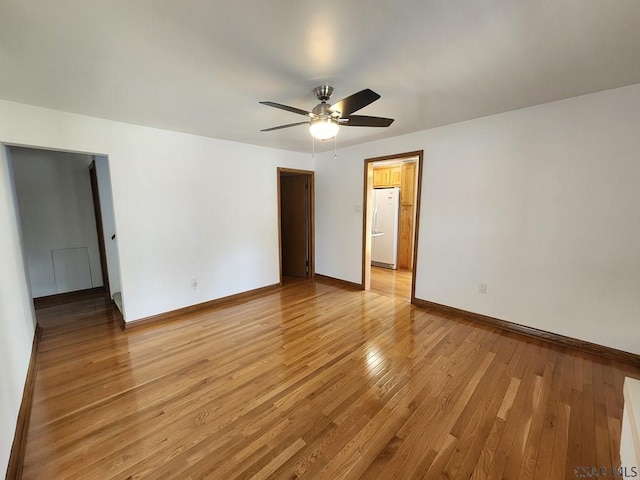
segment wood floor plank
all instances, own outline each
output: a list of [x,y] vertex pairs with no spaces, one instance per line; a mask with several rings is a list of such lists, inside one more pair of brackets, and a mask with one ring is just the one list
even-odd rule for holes
[[[573,373],[573,362],[572,355],[568,352],[563,352],[558,363],[558,370],[561,371],[561,379],[558,394],[558,408],[556,414],[555,422],[553,426],[554,431],[551,464],[548,468],[546,464],[547,459],[543,456],[539,463],[544,462],[537,470],[539,474],[538,478],[543,479],[547,478],[561,480],[565,475],[566,462],[568,445],[571,392]],[[545,477],[547,467],[549,475]]]
[[533,476],[536,479],[546,479],[550,477],[554,450],[553,451],[556,431],[559,420],[561,407],[560,398],[562,379],[562,365],[561,361],[562,353],[558,351],[553,352],[551,361],[547,364],[553,368],[553,374],[549,388],[548,398],[544,412],[544,418],[541,424],[541,432]]
[[583,465],[582,458],[582,446],[583,442],[582,437],[582,399],[583,391],[573,389],[570,406],[570,412],[567,444],[566,469],[566,478],[571,478],[574,474],[576,467]]
[[576,465],[620,464],[618,452],[622,409],[622,384],[626,374],[640,379],[640,369],[458,318],[454,314],[436,315],[385,294],[348,289],[324,282],[295,281],[259,296],[225,303],[204,311],[192,312],[169,322],[121,332],[114,306],[100,298],[40,309],[36,314],[43,330],[23,473],[23,479],[132,479],[273,478],[278,479],[427,478],[572,478]]
[[604,360],[594,363],[593,368],[594,402],[594,413],[597,465],[608,467],[613,466],[609,441],[609,429],[607,419],[606,402],[603,375],[603,363],[610,363],[610,360]]
[[523,453],[523,457],[517,478],[525,480],[534,478],[536,465],[540,453],[541,439],[545,423],[545,419],[548,408],[548,399],[550,395],[554,369],[554,363],[547,363],[541,378],[540,390],[534,403],[530,426]]

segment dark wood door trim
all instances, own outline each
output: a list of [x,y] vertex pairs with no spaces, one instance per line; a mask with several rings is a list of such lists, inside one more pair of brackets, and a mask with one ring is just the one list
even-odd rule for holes
[[106,247],[104,237],[104,232],[102,215],[101,211],[99,190],[95,160],[93,160],[89,167],[90,173],[94,212],[97,232],[99,251],[104,289],[109,299],[111,295],[109,284],[108,269],[106,255]]
[[415,286],[417,274],[418,243],[419,233],[419,224],[422,193],[423,161],[424,153],[423,149],[415,151],[364,159],[364,166],[363,206],[362,241],[362,280],[361,284],[363,291],[365,287],[366,256],[367,226],[367,219],[370,212],[368,210],[368,170],[371,163],[392,160],[399,160],[411,157],[418,157],[418,171],[417,192],[415,214],[415,226],[413,252],[412,273],[411,298],[411,303],[415,303]]
[[307,196],[308,210],[307,227],[309,232],[308,239],[309,263],[308,277],[313,278],[315,274],[315,183],[314,172],[306,170],[278,167],[277,170],[277,193],[278,215],[278,254],[279,276],[279,282],[282,286],[283,273],[282,272],[282,235],[281,231],[282,225],[282,215],[280,202],[281,200],[281,175],[285,174],[302,175],[306,175],[308,182]]

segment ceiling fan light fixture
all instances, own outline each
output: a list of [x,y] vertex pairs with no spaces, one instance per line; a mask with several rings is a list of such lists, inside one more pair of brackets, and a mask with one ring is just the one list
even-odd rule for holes
[[322,140],[326,140],[334,137],[337,135],[339,128],[339,124],[334,118],[330,117],[312,119],[309,129],[312,136],[317,139]]
[[320,102],[312,110],[308,111],[274,102],[261,100],[261,104],[280,109],[306,117],[307,121],[294,123],[268,128],[260,131],[273,131],[305,124],[309,126],[312,137],[321,140],[333,139],[337,134],[341,125],[347,127],[389,127],[394,120],[390,118],[358,115],[352,114],[379,99],[380,95],[369,89],[365,89],[346,97],[332,105],[326,102],[332,97],[333,87],[325,85],[314,88],[313,93]]

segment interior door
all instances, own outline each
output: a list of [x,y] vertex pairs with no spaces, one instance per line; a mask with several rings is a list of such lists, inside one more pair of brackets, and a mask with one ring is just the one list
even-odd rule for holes
[[307,277],[309,270],[309,231],[307,218],[309,218],[308,183],[308,175],[296,174],[281,174],[280,179],[281,225],[281,244],[282,274],[288,276]]

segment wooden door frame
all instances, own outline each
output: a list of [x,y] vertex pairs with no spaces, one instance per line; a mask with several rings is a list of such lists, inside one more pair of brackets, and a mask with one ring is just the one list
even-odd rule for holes
[[281,167],[277,167],[277,198],[278,220],[278,255],[279,277],[279,283],[281,286],[283,281],[282,266],[282,262],[281,203],[281,175],[284,173],[308,176],[309,186],[307,193],[307,197],[309,208],[307,221],[309,234],[307,249],[309,253],[309,266],[307,278],[313,278],[315,274],[315,199],[314,172],[312,171],[288,168]]
[[[369,167],[375,162],[394,160],[400,160],[412,157],[417,157],[418,169],[418,175],[414,224],[415,226],[414,237],[412,269],[411,303],[415,303],[415,288],[417,273],[418,243],[419,235],[419,225],[422,191],[423,164],[424,150],[418,150],[409,152],[378,157],[364,159],[363,215],[362,232],[362,276],[361,289],[366,290],[367,256],[367,248],[368,230],[370,230],[370,225],[368,225],[368,219],[370,215],[370,208],[369,187],[373,188],[373,179],[369,177]],[[370,262],[370,250],[369,252],[369,264]]]
[[109,283],[108,267],[106,255],[106,248],[104,236],[104,231],[100,200],[99,189],[95,159],[93,159],[89,167],[95,220],[98,240],[99,252],[104,290],[109,298],[111,298],[110,284]]

